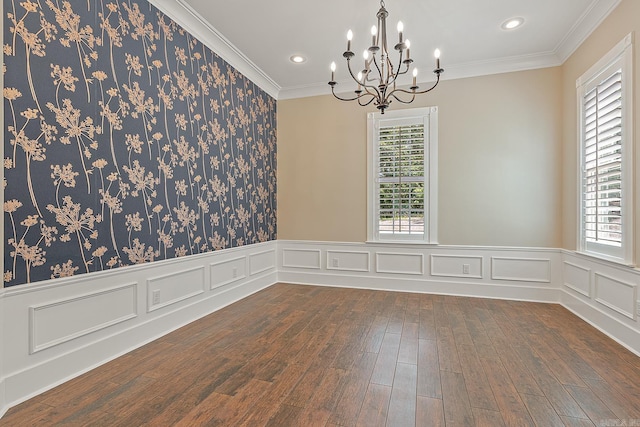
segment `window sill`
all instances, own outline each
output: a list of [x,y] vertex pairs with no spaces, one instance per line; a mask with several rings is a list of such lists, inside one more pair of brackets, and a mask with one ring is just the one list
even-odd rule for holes
[[369,244],[383,244],[387,245],[391,244],[394,245],[396,244],[402,246],[429,246],[431,247],[440,245],[438,242],[425,242],[421,241],[403,240],[368,240],[364,243]]
[[576,254],[604,261],[621,266],[632,268],[635,268],[635,263],[626,261],[619,258],[608,256],[607,255],[594,252],[590,252],[578,250],[575,251]]

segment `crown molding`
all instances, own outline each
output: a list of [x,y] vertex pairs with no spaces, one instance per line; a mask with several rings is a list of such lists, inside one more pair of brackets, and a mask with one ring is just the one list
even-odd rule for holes
[[[563,38],[553,51],[536,54],[518,56],[451,65],[446,68],[443,80],[449,80],[537,69],[558,66],[562,65],[609,15],[619,4],[622,0],[594,0]],[[284,87],[280,89],[278,99],[289,99],[331,94],[326,82],[302,86]],[[343,87],[351,87],[352,81],[345,80],[337,83]]]
[[621,2],[621,0],[598,0],[593,2],[571,28],[560,42],[554,51],[562,63],[566,61]]
[[281,89],[279,85],[247,57],[197,12],[183,0],[149,0],[149,2],[208,47],[220,57],[249,79],[276,100]]
[[[446,67],[445,72],[442,76],[442,81],[521,71],[558,66],[562,63],[554,52],[548,52],[546,53],[509,57],[483,61],[478,61],[460,64],[456,64]],[[308,85],[281,88],[278,99],[280,100],[291,99],[331,94],[331,90],[326,82]],[[338,81],[338,87],[351,88],[353,84],[353,81],[348,80]],[[418,83],[424,85],[434,81],[432,80],[418,81]],[[349,94],[346,90],[345,92],[337,92]]]
[[[214,51],[219,56],[265,91],[275,99],[291,99],[331,94],[326,82],[297,86],[281,87],[267,74],[256,65],[196,11],[184,0],[148,0],[152,4]],[[620,4],[621,0],[594,0],[552,52],[548,52],[451,65],[447,69],[443,79],[449,80],[536,69],[562,65],[578,48],[616,7]],[[346,80],[337,83],[343,87],[350,87],[352,82]]]

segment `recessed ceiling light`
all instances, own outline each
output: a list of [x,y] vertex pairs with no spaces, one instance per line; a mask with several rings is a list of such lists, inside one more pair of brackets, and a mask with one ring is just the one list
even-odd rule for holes
[[306,61],[306,58],[300,55],[294,55],[290,57],[290,61],[297,64],[302,63]]
[[524,22],[524,18],[518,17],[516,18],[512,18],[505,21],[501,26],[502,29],[507,30],[511,30],[520,27]]

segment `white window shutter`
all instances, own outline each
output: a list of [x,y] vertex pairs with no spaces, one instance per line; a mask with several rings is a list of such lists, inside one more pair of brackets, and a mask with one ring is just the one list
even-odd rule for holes
[[370,169],[369,184],[369,239],[375,241],[383,241],[435,243],[436,227],[436,214],[431,211],[435,208],[436,165],[437,120],[437,107],[407,110],[387,111],[384,116],[372,113],[369,117],[369,165]]

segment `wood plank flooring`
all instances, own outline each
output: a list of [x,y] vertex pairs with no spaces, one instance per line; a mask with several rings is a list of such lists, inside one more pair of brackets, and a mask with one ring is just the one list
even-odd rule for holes
[[432,295],[277,284],[185,327],[11,409],[0,421],[0,426],[200,426],[444,426],[640,426],[640,359],[560,306],[556,305]]

